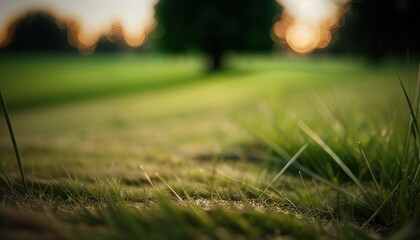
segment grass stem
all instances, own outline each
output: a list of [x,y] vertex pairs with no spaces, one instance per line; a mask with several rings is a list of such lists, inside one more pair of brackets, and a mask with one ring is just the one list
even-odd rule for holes
[[289,167],[293,164],[307,147],[307,144],[305,144],[288,162],[275,177],[274,177],[270,183],[264,190],[258,198],[259,200],[271,186]]
[[16,158],[20,173],[22,182],[25,188],[28,189],[27,184],[25,178],[24,172],[22,166],[19,152],[15,138],[15,137],[12,126],[9,116],[8,112],[3,96],[2,92],[0,90],[0,99],[1,105],[6,121],[9,133],[13,146]]

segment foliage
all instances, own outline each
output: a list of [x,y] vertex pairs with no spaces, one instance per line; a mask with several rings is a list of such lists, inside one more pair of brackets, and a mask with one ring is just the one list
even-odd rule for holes
[[420,21],[418,11],[419,7],[419,1],[413,0],[407,0],[403,1],[395,0],[372,0],[368,1],[352,1],[351,8],[344,24],[338,31],[334,38],[332,45],[327,51],[355,55],[365,56],[376,63],[391,56],[395,56],[406,57],[406,55],[415,56],[417,61],[420,53],[419,44],[420,40],[418,34],[414,34],[418,31],[418,22]]
[[158,3],[156,10],[159,25],[164,35],[160,40],[161,47],[172,52],[184,52],[190,50],[200,51],[207,55],[210,59],[210,69],[217,70],[224,66],[223,57],[227,51],[264,51],[271,50],[273,45],[270,35],[270,31],[272,27],[275,15],[279,13],[279,8],[274,1],[266,0],[261,1],[247,0],[238,2],[234,1],[212,0],[195,1],[193,0],[163,0]]
[[31,51],[60,52],[69,51],[72,49],[69,44],[67,31],[58,27],[55,19],[50,15],[39,12],[30,12],[17,20],[11,27],[13,32],[11,43],[4,48],[0,49],[1,52],[26,52]]

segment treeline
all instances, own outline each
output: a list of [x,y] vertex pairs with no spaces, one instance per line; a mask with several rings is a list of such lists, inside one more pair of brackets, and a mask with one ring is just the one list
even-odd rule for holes
[[343,54],[362,55],[374,60],[390,56],[405,56],[407,53],[414,56],[419,56],[420,52],[420,36],[418,32],[420,28],[420,1],[416,0],[353,0],[350,11],[343,25],[338,31],[330,47],[325,51]]
[[[189,51],[203,52],[209,57],[212,67],[217,68],[222,64],[223,56],[226,51],[273,51],[275,43],[270,36],[271,27],[283,9],[273,0],[246,0],[240,1],[240,6],[236,1],[214,0],[160,0],[156,8],[158,25],[152,35],[157,37],[152,37],[145,46],[132,51],[140,51],[184,52]],[[391,56],[419,55],[420,49],[420,38],[418,32],[420,28],[420,0],[353,0],[351,7],[342,25],[335,34],[331,43],[327,48],[314,51],[322,53],[353,55],[365,56],[370,59],[376,60]],[[54,51],[69,52],[78,52],[75,48],[69,45],[67,30],[57,26],[55,19],[43,13],[32,13],[17,21],[12,39],[8,45],[0,50],[2,52]],[[103,38],[96,47],[96,51],[112,51],[116,52],[129,49],[123,42],[110,43]]]

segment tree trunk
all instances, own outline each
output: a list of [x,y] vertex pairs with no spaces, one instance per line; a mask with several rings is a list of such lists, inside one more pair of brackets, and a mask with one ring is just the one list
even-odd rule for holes
[[207,54],[208,56],[208,70],[211,72],[217,72],[223,69],[224,68],[223,59],[223,55],[222,51],[212,51]]
[[211,63],[210,70],[213,72],[219,71],[223,68],[222,55],[221,53],[212,53],[211,58]]

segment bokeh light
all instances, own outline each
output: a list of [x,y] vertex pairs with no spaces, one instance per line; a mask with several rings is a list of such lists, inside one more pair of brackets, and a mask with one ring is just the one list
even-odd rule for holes
[[349,7],[349,0],[277,0],[284,8],[282,16],[280,20],[274,24],[273,31],[275,37],[285,43],[296,52],[303,54],[307,54],[318,48],[323,48],[327,47],[331,40],[333,32],[339,27],[343,18]]
[[148,33],[155,27],[154,10],[157,0],[74,0],[70,1],[58,0],[0,0],[0,47],[4,47],[9,43],[14,31],[14,26],[18,20],[24,16],[29,12],[41,12],[46,13],[52,16],[56,19],[57,25],[68,29],[69,37],[69,43],[73,46],[79,49],[80,53],[87,54],[93,52],[99,40],[103,37],[113,42],[122,39],[131,47],[138,47],[144,44],[147,38]]
[[286,40],[290,47],[297,52],[301,53],[305,53],[310,51],[316,47],[319,41],[319,34],[315,33],[313,29],[306,25],[302,24],[295,24],[291,26],[287,29],[286,36]]

